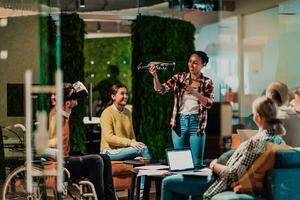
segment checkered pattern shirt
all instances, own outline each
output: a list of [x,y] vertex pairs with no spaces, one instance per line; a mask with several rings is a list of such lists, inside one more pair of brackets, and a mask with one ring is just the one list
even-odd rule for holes
[[[167,82],[163,83],[161,89],[157,92],[160,94],[164,94],[168,92],[173,92],[174,94],[174,104],[172,116],[170,123],[173,129],[175,128],[176,124],[176,116],[178,113],[179,109],[182,104],[182,99],[185,91],[184,87],[186,86],[184,85],[189,85],[192,83],[191,74],[189,73],[184,72],[176,74],[170,79]],[[200,83],[200,87],[198,88],[198,92],[213,101],[214,99],[214,95],[213,91],[214,87],[212,80],[200,73],[200,74],[197,79]],[[210,108],[213,104],[208,102],[206,105],[202,105],[198,100],[199,106],[199,116],[200,114],[199,126],[197,132],[199,134],[204,132],[206,127],[207,121],[207,108]]]
[[225,190],[231,189],[231,184],[236,181],[237,181],[245,174],[248,169],[254,162],[265,150],[265,142],[271,142],[277,144],[285,144],[284,140],[280,136],[274,135],[274,130],[260,130],[257,134],[248,140],[240,144],[240,145],[227,162],[225,166],[222,166],[220,172],[219,177],[208,189],[203,195],[203,199],[209,199],[216,194],[221,192]]

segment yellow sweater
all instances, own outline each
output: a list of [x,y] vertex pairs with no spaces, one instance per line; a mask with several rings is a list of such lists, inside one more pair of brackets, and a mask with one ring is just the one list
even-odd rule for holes
[[101,151],[107,148],[112,149],[117,149],[122,147],[126,147],[130,146],[131,141],[135,139],[135,135],[133,129],[132,121],[132,117],[131,112],[127,109],[125,107],[123,112],[120,112],[111,106],[109,106],[103,111],[100,119],[101,131]]

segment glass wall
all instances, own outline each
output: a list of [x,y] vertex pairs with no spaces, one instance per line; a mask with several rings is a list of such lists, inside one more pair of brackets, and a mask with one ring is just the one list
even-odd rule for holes
[[[59,39],[59,29],[60,21],[59,16],[60,10],[58,7],[58,0],[47,1],[47,2],[32,0],[17,0],[13,1],[7,0],[2,0],[0,3],[0,94],[1,98],[0,105],[0,125],[2,129],[3,138],[0,138],[3,143],[0,148],[1,152],[1,161],[5,156],[5,162],[2,162],[0,169],[1,179],[9,170],[9,168],[13,169],[17,163],[22,164],[25,152],[24,141],[24,135],[22,131],[13,127],[14,124],[25,124],[24,79],[25,70],[31,70],[33,75],[32,80],[32,84],[45,84],[45,71],[48,66],[49,52],[50,51],[48,38],[49,34],[47,20],[50,15],[58,31],[55,31]],[[46,99],[41,97],[39,102],[37,96],[33,96],[33,100],[34,112],[38,109],[44,109]],[[55,49],[59,52],[53,52],[57,58],[56,61],[60,62],[60,48]],[[54,41],[55,45],[60,45]],[[55,64],[59,67],[59,62]],[[35,117],[35,113],[32,115]]]
[[239,116],[239,120],[232,123],[244,123],[244,120],[253,120],[247,117],[252,113],[251,106],[254,99],[259,96],[265,94],[265,89],[269,83],[276,80],[281,81],[287,84],[290,90],[300,87],[300,81],[297,77],[299,67],[300,59],[298,55],[300,43],[299,33],[300,15],[300,1],[289,0],[282,3],[267,6],[257,0],[257,6],[261,5],[265,9],[259,9],[256,11],[251,6],[243,5],[239,0],[236,5],[236,12],[230,17],[225,17],[221,13],[219,18],[216,22],[206,25],[197,27],[195,46],[199,49],[207,51],[211,59],[210,63],[204,72],[214,80],[215,84],[216,101],[228,101],[232,102],[234,114]]

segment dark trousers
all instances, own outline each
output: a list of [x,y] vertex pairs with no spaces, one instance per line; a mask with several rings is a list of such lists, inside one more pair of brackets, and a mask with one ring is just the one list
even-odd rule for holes
[[87,177],[94,184],[98,199],[105,200],[115,200],[116,198],[113,183],[112,176],[112,172],[110,159],[107,155],[101,154],[99,155],[95,154],[90,155],[80,156],[72,156],[64,159],[66,163],[65,166],[69,171],[72,179],[79,179],[83,177]]

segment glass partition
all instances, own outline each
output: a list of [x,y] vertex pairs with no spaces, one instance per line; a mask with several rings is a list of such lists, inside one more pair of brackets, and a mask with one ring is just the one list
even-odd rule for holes
[[252,102],[259,96],[264,95],[267,85],[276,80],[281,81],[287,84],[290,90],[294,90],[300,86],[300,82],[297,76],[297,70],[300,62],[298,54],[300,40],[297,36],[299,32],[300,15],[299,11],[300,7],[300,2],[291,0],[280,3],[269,3],[256,1],[255,7],[245,1],[235,1],[235,11],[230,13],[219,10],[219,18],[212,23],[199,26],[197,28],[195,44],[196,48],[207,51],[211,59],[210,63],[204,71],[214,80],[215,84],[216,101],[227,101],[231,102],[233,110],[233,124],[245,126],[248,128],[257,128],[251,124],[252,120]]
[[[53,83],[53,68],[61,68],[63,58],[61,54],[62,38],[61,28],[67,28],[62,26],[61,13],[67,14],[76,13],[81,22],[85,24],[84,57],[79,59],[78,63],[83,62],[84,68],[81,74],[86,85],[96,86],[104,79],[115,76],[131,88],[131,25],[138,15],[153,15],[168,18],[174,18],[190,22],[196,27],[194,49],[206,51],[211,60],[203,72],[215,82],[215,102],[229,102],[232,109],[232,125],[254,128],[251,115],[251,106],[254,99],[264,94],[267,86],[270,82],[278,80],[287,84],[290,90],[300,87],[300,82],[298,75],[300,59],[298,55],[300,43],[299,33],[300,29],[300,1],[268,1],[254,0],[250,1],[236,0],[219,1],[161,0],[139,1],[126,0],[118,1],[111,0],[103,1],[84,1],[74,0],[70,1],[48,0],[1,0],[0,5],[0,93],[2,99],[0,103],[0,126],[6,126],[18,123],[24,124],[23,75],[26,69],[31,69],[33,73],[33,83],[40,85]],[[34,111],[47,109],[49,104],[45,95],[35,96],[33,100]],[[114,75],[106,69],[113,64],[119,66],[119,75]],[[98,95],[96,90],[93,102],[97,101]],[[81,140],[84,140],[84,136],[80,135]],[[87,102],[82,112],[86,110]],[[76,45],[73,41],[72,49]],[[175,62],[188,62],[180,60]]]
[[[0,89],[0,94],[2,98],[0,105],[0,126],[3,127],[3,143],[0,149],[4,151],[1,155],[1,159],[7,162],[2,162],[1,171],[1,175],[6,175],[18,165],[24,163],[25,143],[24,134],[17,127],[15,131],[13,124],[20,124],[25,125],[24,75],[26,70],[31,70],[33,75],[32,80],[33,85],[43,85],[48,84],[47,78],[49,79],[47,72],[50,62],[49,56],[54,50],[54,65],[60,68],[60,15],[59,0],[44,1],[26,0],[16,0],[14,1],[4,0],[0,2]],[[45,110],[49,101],[45,94],[41,95],[33,95],[31,99],[33,104],[33,116],[35,120],[37,110]],[[50,42],[49,37],[51,31],[54,31],[54,42]],[[54,30],[49,29],[51,20],[54,25]],[[7,127],[16,132],[12,134]]]

